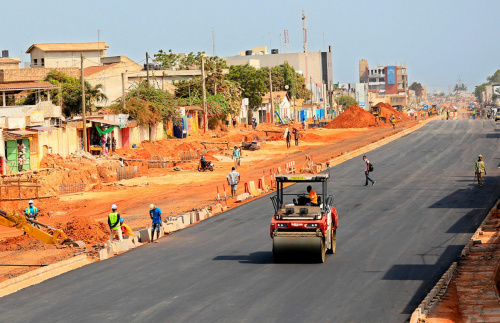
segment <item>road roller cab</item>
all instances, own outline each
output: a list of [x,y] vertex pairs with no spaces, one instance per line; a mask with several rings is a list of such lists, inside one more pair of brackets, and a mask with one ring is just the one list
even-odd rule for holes
[[[270,227],[270,234],[273,241],[273,256],[276,262],[299,255],[311,256],[319,262],[324,262],[326,253],[335,253],[336,245],[336,231],[338,224],[338,216],[333,204],[334,197],[328,194],[328,174],[306,174],[302,175],[282,175],[276,176],[277,189],[276,194],[271,198],[275,210]],[[305,185],[296,185],[288,188],[285,194],[284,187],[295,183],[306,183],[311,186],[318,196],[317,203],[312,203],[305,191]],[[304,192],[298,193],[290,193],[300,188],[304,186]]]

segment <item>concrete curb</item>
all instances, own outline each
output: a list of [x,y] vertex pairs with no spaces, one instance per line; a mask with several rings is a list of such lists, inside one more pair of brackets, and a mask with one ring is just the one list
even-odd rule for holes
[[[458,262],[454,262],[438,282],[411,315],[410,323],[416,323],[425,322],[428,313],[432,311],[437,303],[441,300],[441,297],[445,294],[449,284],[455,277],[458,271]],[[489,212],[476,231],[461,252],[460,258],[467,257],[479,236],[483,234],[483,227],[491,226],[492,219],[493,215],[496,215],[498,207],[500,206],[500,198]]]
[[86,254],[84,254],[52,264],[26,273],[0,283],[0,298],[32,285],[34,285],[51,278],[85,265],[91,263]]

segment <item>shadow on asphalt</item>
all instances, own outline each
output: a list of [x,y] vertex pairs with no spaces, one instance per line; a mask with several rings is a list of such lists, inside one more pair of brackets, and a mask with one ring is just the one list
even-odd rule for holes
[[465,245],[449,245],[444,251],[434,264],[401,265],[394,265],[389,269],[382,279],[385,280],[398,280],[403,281],[412,280],[419,280],[423,281],[410,301],[402,311],[401,314],[411,314],[426,295],[434,286],[450,266],[459,256]]
[[[272,252],[270,251],[262,251],[258,252],[255,252],[248,255],[237,255],[217,256],[211,260],[236,261],[243,264],[271,264],[275,263]],[[292,255],[287,255],[281,260],[280,260],[279,264],[314,264],[318,263],[316,259],[312,256],[305,255],[291,254]]]
[[255,252],[248,255],[236,255],[218,256],[212,259],[214,260],[237,261],[240,263],[247,264],[269,264],[274,263],[272,252],[268,251],[264,251],[260,252]]

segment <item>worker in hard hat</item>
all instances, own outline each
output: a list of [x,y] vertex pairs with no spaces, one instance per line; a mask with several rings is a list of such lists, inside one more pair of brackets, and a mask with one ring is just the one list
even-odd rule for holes
[[[34,204],[33,200],[29,200],[28,204],[30,205],[25,209],[25,214],[29,219],[36,220],[38,215],[39,210],[32,204]],[[41,227],[37,224],[34,224],[32,223],[33,226],[40,228]]]
[[133,237],[134,235],[134,234],[131,228],[125,223],[123,218],[120,218],[120,223],[122,234],[122,235],[124,238],[129,237]]
[[486,171],[485,169],[484,162],[482,159],[483,155],[479,155],[475,167],[475,177],[476,177],[478,182],[478,186],[481,187],[482,186],[483,178],[483,172],[485,176],[486,175]]
[[112,212],[108,215],[108,224],[110,228],[110,241],[113,241],[115,234],[118,234],[119,240],[123,242],[122,229],[121,231],[120,220],[120,215],[117,211],[117,205],[113,204],[111,207]]
[[[161,227],[162,220],[161,216],[162,212],[160,208],[156,207],[154,204],[150,204],[150,216],[152,220],[151,243],[152,242],[153,242],[157,243],[159,238]],[[157,233],[157,241],[154,241],[154,234],[155,230]]]

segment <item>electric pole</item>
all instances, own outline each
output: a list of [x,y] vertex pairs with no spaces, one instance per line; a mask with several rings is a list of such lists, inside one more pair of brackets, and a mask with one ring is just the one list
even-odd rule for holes
[[84,147],[84,151],[87,152],[87,142],[86,121],[86,116],[85,99],[85,95],[84,66],[84,57],[82,52],[81,54],[81,91],[82,99],[81,97],[82,103],[82,107],[83,135]]
[[208,117],[206,99],[206,88],[205,77],[204,62],[204,58],[202,55],[201,60],[202,88],[203,97],[203,101],[204,121],[204,132],[207,133],[208,129]]
[[270,120],[271,124],[275,122],[273,122],[274,118],[274,109],[273,100],[272,83],[271,72],[271,68],[269,68],[269,82],[270,100],[270,104],[271,108],[270,115]]
[[125,88],[125,73],[122,73],[122,104],[124,112],[125,112],[126,107]]
[[149,59],[148,61],[149,57],[149,56],[147,52],[146,53],[146,62],[147,78],[147,88],[149,92]]

